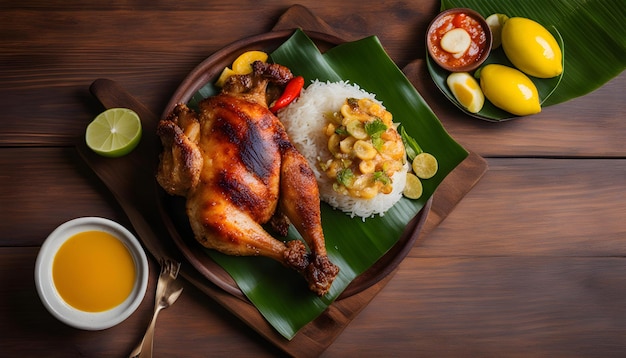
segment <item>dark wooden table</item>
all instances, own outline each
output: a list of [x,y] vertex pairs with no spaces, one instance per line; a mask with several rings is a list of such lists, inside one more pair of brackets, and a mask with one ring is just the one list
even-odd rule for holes
[[[490,170],[437,227],[422,237],[381,291],[373,299],[321,355],[326,356],[626,356],[626,105],[626,77],[623,73],[598,90],[528,118],[497,124],[470,119],[448,103],[425,76],[416,86],[456,141],[486,159]],[[61,3],[38,1],[2,1],[0,9],[0,356],[126,356],[140,338],[151,318],[157,266],[151,259],[152,274],[148,291],[140,308],[127,320],[114,328],[97,332],[80,331],[66,326],[50,316],[38,299],[33,280],[34,263],[42,241],[60,223],[79,216],[103,216],[133,227],[110,192],[83,164],[74,146],[87,124],[103,107],[89,92],[89,85],[97,78],[112,78],[158,115],[182,79],[203,59],[232,41],[271,30],[291,2],[232,1],[215,4],[209,1],[164,2],[144,1],[91,2],[78,0]],[[161,314],[156,331],[155,356],[276,356],[284,353],[196,287],[188,283],[178,303]],[[376,34],[399,67],[423,65],[425,27],[440,7],[438,1],[405,2],[401,1],[381,2],[306,0],[300,2],[347,40]]]

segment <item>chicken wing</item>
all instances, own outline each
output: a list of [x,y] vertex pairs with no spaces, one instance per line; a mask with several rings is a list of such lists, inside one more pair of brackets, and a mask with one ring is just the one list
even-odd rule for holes
[[[328,258],[321,223],[319,191],[315,177],[305,158],[298,152],[290,141],[282,124],[267,108],[268,84],[284,85],[292,76],[290,71],[283,66],[258,62],[253,65],[254,71],[251,75],[233,76],[226,82],[221,94],[200,101],[198,114],[183,104],[178,105],[168,117],[159,123],[157,131],[163,145],[157,176],[158,182],[169,194],[186,196],[186,209],[196,240],[206,247],[231,255],[269,257],[302,274],[313,292],[319,295],[327,294],[339,270]],[[296,240],[284,242],[275,238],[264,229],[263,225],[270,222],[283,229],[291,221],[306,243]]]

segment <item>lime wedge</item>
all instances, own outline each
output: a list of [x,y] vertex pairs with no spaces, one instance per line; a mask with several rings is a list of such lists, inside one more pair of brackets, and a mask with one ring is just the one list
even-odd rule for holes
[[420,198],[423,192],[423,187],[419,178],[415,175],[411,173],[407,173],[406,183],[403,192],[404,196],[410,199],[416,199]]
[[140,117],[132,110],[125,108],[111,108],[101,113],[87,126],[85,137],[87,146],[95,152],[103,156],[110,157],[120,157],[129,153],[137,146],[140,141],[142,132]]
[[438,163],[435,157],[431,154],[424,152],[422,152],[415,157],[412,163],[412,169],[416,176],[422,179],[428,179],[434,176],[438,169]]

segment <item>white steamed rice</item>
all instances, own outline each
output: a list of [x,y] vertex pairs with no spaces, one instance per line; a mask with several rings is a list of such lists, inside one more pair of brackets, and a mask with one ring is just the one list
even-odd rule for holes
[[375,95],[362,90],[357,84],[351,84],[345,81],[339,82],[325,82],[315,81],[307,88],[302,90],[300,97],[286,108],[277,114],[284,125],[291,140],[300,152],[305,156],[316,176],[319,186],[321,199],[334,207],[347,213],[352,217],[357,216],[364,219],[376,215],[382,215],[396,203],[402,196],[402,192],[405,185],[408,165],[405,165],[404,170],[393,175],[393,191],[388,194],[380,193],[372,199],[360,199],[337,193],[333,188],[333,179],[328,178],[326,174],[321,171],[318,164],[321,154],[327,152],[327,138],[323,131],[326,124],[325,114],[338,111],[346,98],[369,98],[383,105],[380,101],[375,100]]

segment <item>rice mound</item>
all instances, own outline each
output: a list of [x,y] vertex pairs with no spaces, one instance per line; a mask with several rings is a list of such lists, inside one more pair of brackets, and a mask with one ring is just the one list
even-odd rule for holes
[[333,207],[339,209],[353,217],[357,216],[364,219],[377,215],[382,215],[402,198],[402,192],[405,185],[408,166],[405,162],[404,169],[391,177],[393,184],[393,191],[388,194],[380,193],[372,199],[355,198],[338,193],[333,188],[333,179],[329,178],[319,167],[320,153],[326,153],[327,143],[327,138],[323,131],[327,121],[324,116],[326,113],[339,111],[346,98],[369,98],[382,105],[380,101],[376,100],[374,95],[363,90],[356,84],[351,84],[346,81],[336,82],[322,82],[315,80],[308,88],[303,89],[299,98],[283,110],[279,111],[278,116],[285,127],[292,142],[308,161],[317,179],[320,192],[321,199]]

